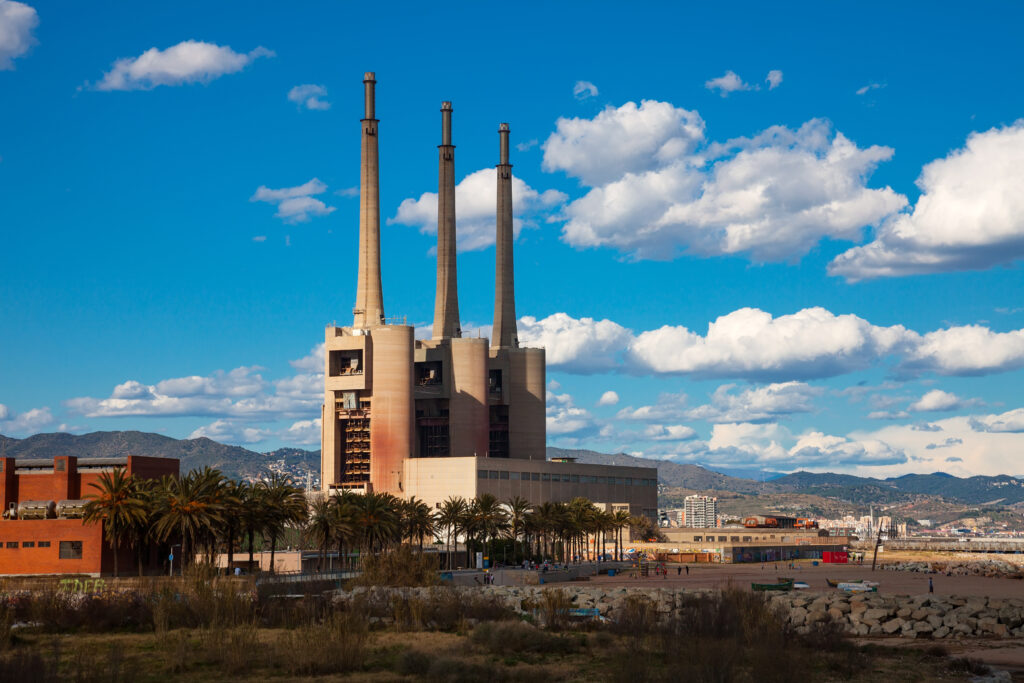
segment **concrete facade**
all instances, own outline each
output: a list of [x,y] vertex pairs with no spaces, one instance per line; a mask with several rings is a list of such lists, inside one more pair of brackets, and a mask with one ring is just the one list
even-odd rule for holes
[[[384,316],[380,274],[378,149],[374,99],[376,82],[373,72],[364,77],[365,105],[362,132],[360,240],[357,298],[352,327],[326,327],[321,481],[323,490],[383,491],[398,496],[422,495],[426,488],[440,483],[448,495],[473,495],[492,488],[476,478],[477,471],[535,472],[520,463],[527,460],[544,469],[546,454],[546,377],[544,349],[520,347],[516,329],[513,263],[513,216],[508,124],[499,126],[498,190],[496,208],[495,340],[463,338],[458,305],[454,154],[451,101],[442,103],[442,135],[439,147],[437,281],[432,339],[414,340],[412,326],[388,324]],[[579,494],[595,500],[610,500],[611,490],[592,489],[566,497],[561,494],[577,487],[549,487],[526,485],[530,502],[568,500]],[[617,501],[655,516],[657,485],[645,489],[635,501],[624,491],[611,496]],[[547,476],[580,466],[579,478],[587,466],[561,463],[558,470],[542,470]],[[473,460],[518,464],[473,467]],[[609,475],[613,478],[634,479],[634,474]],[[655,473],[636,477],[655,480]]]
[[[147,479],[178,475],[179,463],[178,459],[134,456],[107,458],[79,459],[73,456],[59,456],[52,459],[0,458],[0,499],[4,511],[0,524],[0,575],[84,574],[96,576],[113,570],[113,552],[103,539],[103,527],[99,524],[86,525],[81,518],[81,509],[86,497],[96,491],[92,486],[104,472],[125,469],[128,474]],[[129,573],[134,571],[136,559],[132,551],[125,546],[118,554],[118,563]],[[159,568],[159,557],[149,557],[150,564]]]

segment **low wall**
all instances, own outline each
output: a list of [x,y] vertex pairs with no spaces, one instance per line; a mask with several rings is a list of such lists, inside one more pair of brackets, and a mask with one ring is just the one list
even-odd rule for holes
[[[913,638],[996,637],[1024,637],[1024,599],[922,595],[918,596],[898,596],[871,594],[808,593],[801,591],[764,596],[798,632],[805,633],[828,622],[836,622],[847,634],[864,636],[899,636]],[[603,617],[615,620],[625,601],[636,596],[644,596],[653,601],[661,618],[668,618],[686,598],[714,595],[714,589],[682,590],[647,588],[600,588],[570,584],[555,586],[494,586],[441,588],[493,596],[518,613],[531,612],[546,590],[561,590],[569,597],[573,607],[597,609]],[[334,592],[334,601],[343,603],[361,596],[386,600],[395,595],[428,598],[435,588],[376,588]]]

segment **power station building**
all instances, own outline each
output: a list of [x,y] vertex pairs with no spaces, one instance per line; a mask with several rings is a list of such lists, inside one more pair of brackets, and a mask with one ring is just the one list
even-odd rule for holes
[[442,102],[439,156],[436,299],[431,339],[415,340],[413,326],[385,317],[381,279],[378,121],[375,110],[375,75],[371,71],[364,75],[364,116],[361,121],[360,221],[357,292],[351,327],[326,327],[321,478],[323,491],[387,492],[400,497],[415,496],[434,506],[449,496],[473,497],[487,491],[505,499],[518,494],[534,503],[568,500],[579,495],[610,506],[627,506],[632,514],[656,515],[657,477],[656,468],[617,467],[546,461],[546,374],[544,349],[521,347],[517,334],[514,290],[512,174],[509,158],[509,125],[500,124],[497,172],[495,312],[491,339],[462,337],[458,305],[454,153],[451,102]]

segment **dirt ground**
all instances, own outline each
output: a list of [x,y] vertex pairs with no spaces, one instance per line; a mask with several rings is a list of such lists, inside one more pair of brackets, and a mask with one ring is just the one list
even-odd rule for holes
[[1024,598],[1024,580],[970,576],[950,576],[899,571],[871,570],[870,564],[826,565],[812,566],[808,560],[789,570],[787,562],[713,565],[707,564],[691,564],[687,575],[685,567],[680,575],[676,568],[686,566],[669,564],[667,577],[632,578],[629,572],[612,577],[603,575],[591,578],[588,584],[615,587],[635,586],[697,588],[723,588],[730,584],[749,589],[752,583],[774,583],[779,576],[790,577],[808,583],[811,591],[837,590],[828,587],[825,579],[842,580],[858,580],[865,579],[879,582],[879,593],[914,595],[927,593],[929,577],[933,580],[935,593],[939,595],[982,596],[1005,598]]

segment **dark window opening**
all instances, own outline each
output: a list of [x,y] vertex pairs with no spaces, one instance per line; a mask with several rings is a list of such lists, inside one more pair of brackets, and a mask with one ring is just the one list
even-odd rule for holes
[[329,364],[330,376],[335,377],[363,374],[363,351],[360,349],[351,349],[349,350],[333,350],[329,351]]
[[17,541],[9,541],[7,542],[6,543],[6,547],[9,548],[18,548],[19,546]]
[[43,547],[50,547],[52,542],[48,541],[39,541],[38,543],[38,547],[42,548]]
[[502,371],[499,369],[491,369],[489,372],[489,390],[491,394],[502,394]]
[[83,541],[60,541],[59,548],[59,559],[82,559],[83,553]]
[[490,419],[489,442],[489,457],[495,457],[506,458],[510,457],[510,445],[508,427],[508,407],[496,405],[489,408]]
[[419,457],[447,457],[450,453],[449,427],[447,418],[418,418],[417,423],[419,446]]
[[441,361],[426,361],[415,363],[415,372],[416,384],[420,386],[428,386],[441,384],[443,382],[442,371],[443,366]]
[[35,547],[35,542],[31,541],[23,541],[22,543],[22,547],[25,548],[31,548]]

